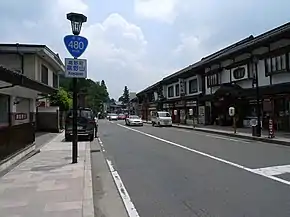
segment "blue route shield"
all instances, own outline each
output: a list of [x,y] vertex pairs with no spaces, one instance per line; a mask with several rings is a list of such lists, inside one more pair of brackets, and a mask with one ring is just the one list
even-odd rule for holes
[[68,35],[64,37],[64,43],[68,51],[74,58],[78,58],[79,57],[83,54],[86,49],[88,45],[88,41],[85,37],[73,35]]

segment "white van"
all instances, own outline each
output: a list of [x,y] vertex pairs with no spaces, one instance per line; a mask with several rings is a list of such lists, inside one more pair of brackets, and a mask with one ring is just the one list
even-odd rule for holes
[[170,113],[165,111],[153,111],[151,115],[151,118],[152,126],[172,126],[172,119]]

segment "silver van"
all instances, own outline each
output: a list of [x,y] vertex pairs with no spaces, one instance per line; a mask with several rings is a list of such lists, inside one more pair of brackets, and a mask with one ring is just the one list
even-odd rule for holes
[[152,126],[172,126],[172,119],[170,113],[166,111],[153,111],[151,115],[151,118]]

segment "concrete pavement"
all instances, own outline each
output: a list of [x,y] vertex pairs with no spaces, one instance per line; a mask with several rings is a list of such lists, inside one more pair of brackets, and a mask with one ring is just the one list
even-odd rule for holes
[[83,216],[88,217],[94,216],[92,190],[92,184],[90,162],[90,142],[79,142],[79,158],[77,164],[71,164],[71,143],[63,142],[64,136],[63,132],[43,147],[41,149],[40,153],[23,162],[7,174],[0,178],[0,216],[11,217],[32,217],[37,216],[46,217],[62,216],[79,217]]
[[125,127],[123,121],[115,122],[101,121],[99,126],[100,138],[103,144],[105,156],[112,164],[114,168],[118,172],[139,216],[177,216],[221,216],[225,217],[256,216],[270,217],[275,216],[290,216],[290,209],[289,205],[290,199],[290,147],[282,146],[245,139],[228,137],[219,135],[176,128],[158,128],[147,125],[143,127]]

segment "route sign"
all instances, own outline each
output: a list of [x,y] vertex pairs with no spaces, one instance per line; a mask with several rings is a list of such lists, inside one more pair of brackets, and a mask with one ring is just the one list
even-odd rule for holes
[[86,78],[87,76],[87,60],[85,59],[81,59],[65,58],[65,77],[72,78]]
[[78,58],[79,57],[83,54],[86,49],[88,45],[88,41],[85,37],[74,35],[68,35],[64,37],[64,43],[66,47],[69,52],[74,58]]

